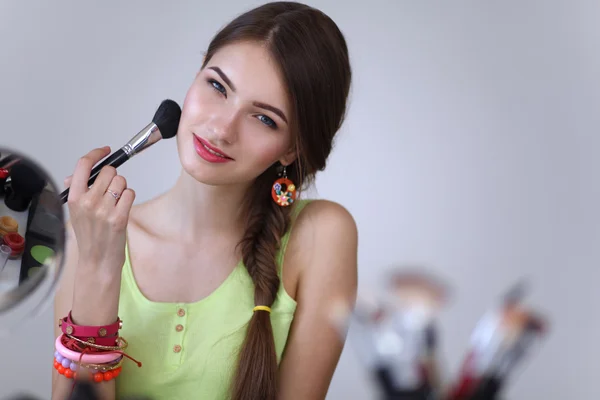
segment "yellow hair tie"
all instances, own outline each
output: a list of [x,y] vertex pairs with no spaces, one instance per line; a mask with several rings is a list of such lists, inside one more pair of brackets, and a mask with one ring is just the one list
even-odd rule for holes
[[271,313],[271,308],[267,306],[255,306],[253,310],[254,311],[260,311],[258,310],[266,311],[270,313]]

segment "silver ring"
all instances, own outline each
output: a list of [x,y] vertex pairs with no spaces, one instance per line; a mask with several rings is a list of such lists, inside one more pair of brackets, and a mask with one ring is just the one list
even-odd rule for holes
[[120,195],[113,191],[109,189],[107,189],[106,192],[111,194],[114,199],[117,200],[119,199]]

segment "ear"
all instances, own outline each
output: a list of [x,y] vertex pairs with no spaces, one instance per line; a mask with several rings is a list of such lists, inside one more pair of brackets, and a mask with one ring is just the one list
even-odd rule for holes
[[291,147],[279,160],[279,161],[283,166],[287,166],[289,165],[295,161],[297,157],[296,151],[294,147]]

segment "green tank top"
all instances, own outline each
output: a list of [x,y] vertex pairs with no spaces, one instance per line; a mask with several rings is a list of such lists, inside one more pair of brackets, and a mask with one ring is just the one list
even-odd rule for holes
[[[120,334],[130,343],[126,353],[142,363],[141,369],[131,360],[124,361],[122,371],[116,382],[117,399],[142,395],[154,400],[227,399],[232,378],[236,368],[238,352],[245,337],[247,324],[253,315],[254,299],[254,285],[241,261],[222,284],[208,296],[194,303],[170,303],[149,301],[141,292],[132,273],[128,249],[126,245],[126,260],[123,267],[119,309],[119,316],[124,321]],[[281,283],[272,308],[271,317],[278,363],[281,359],[296,308],[296,301],[289,296]],[[278,273],[281,279],[283,257],[289,238],[291,229],[283,236],[277,257]],[[308,201],[302,200],[295,204],[294,217],[298,214]]]

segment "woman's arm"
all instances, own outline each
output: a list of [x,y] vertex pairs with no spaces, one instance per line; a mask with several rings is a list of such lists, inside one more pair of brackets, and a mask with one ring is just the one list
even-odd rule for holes
[[307,205],[298,218],[290,244],[295,250],[289,261],[294,264],[299,263],[300,276],[296,294],[297,308],[280,368],[280,400],[303,399],[310,400],[325,399],[335,369],[344,346],[344,340],[332,322],[331,315],[333,304],[343,300],[352,308],[356,299],[357,281],[357,245],[358,239],[357,228],[354,220],[348,211],[336,203],[318,200]]
[[[73,320],[82,325],[103,325],[112,323],[117,319],[120,276],[116,282],[109,282],[106,277],[99,279],[89,276],[82,280],[77,276],[78,266],[78,254],[76,238],[70,224],[67,224],[66,232],[67,236],[65,254],[64,272],[57,290],[54,302],[54,338],[60,336],[62,332],[58,325],[58,320],[64,317],[72,310]],[[52,400],[65,400],[70,398],[74,381],[65,377],[52,368]],[[112,380],[108,382],[95,383],[94,386],[98,391],[99,400],[113,400],[115,396],[115,384]],[[85,288],[86,282],[95,283],[93,288]],[[76,281],[82,284],[74,291],[74,286]],[[50,355],[55,349],[49,349]]]
[[[128,187],[125,178],[118,175],[114,167],[104,166],[90,189],[88,184],[93,166],[110,153],[110,147],[105,146],[91,151],[79,159],[73,175],[65,180],[65,186],[70,188],[69,197],[67,201],[72,220],[67,226],[67,235],[65,255],[65,272],[55,299],[55,323],[70,312],[74,324],[85,326],[100,326],[112,324],[117,321],[122,267],[125,261],[126,231],[130,211],[135,198],[135,192]],[[66,400],[70,394],[73,381],[55,372],[53,378],[52,400]],[[95,384],[102,400],[112,400],[115,396],[115,385],[113,379]],[[118,193],[117,197],[104,195],[109,192],[109,188]],[[55,326],[55,336],[61,334]]]

